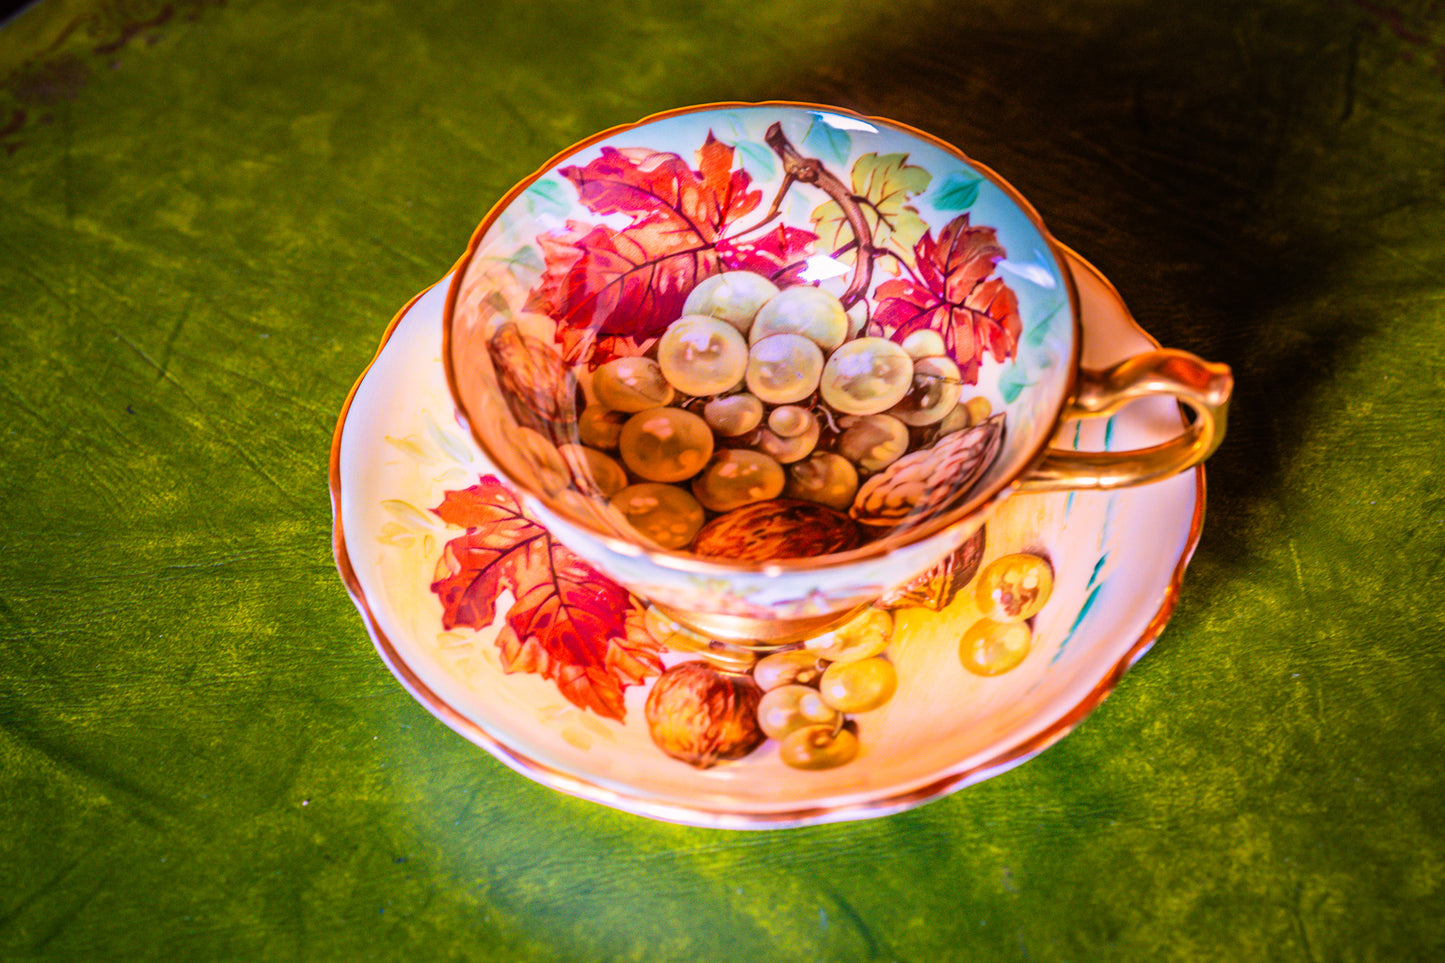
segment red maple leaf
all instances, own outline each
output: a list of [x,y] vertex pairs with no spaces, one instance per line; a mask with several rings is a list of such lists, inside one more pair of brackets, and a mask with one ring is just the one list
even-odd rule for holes
[[619,229],[571,220],[559,231],[537,237],[547,266],[526,306],[556,318],[566,360],[599,363],[591,348],[616,335],[639,345],[657,336],[679,315],[687,296],[700,280],[721,270],[742,269],[773,274],[800,257],[817,236],[798,228],[779,228],[750,241],[729,241],[724,231],[758,206],[762,196],[744,170],[733,170],[734,149],[710,135],[696,154],[696,170],[677,154],[641,148],[603,148],[600,156],[585,165],[562,168],[559,173],[573,183],[584,206],[598,215],[625,215],[631,222]]
[[505,670],[535,673],[555,682],[562,695],[576,705],[620,721],[625,718],[624,689],[661,672],[660,646],[646,630],[636,601],[624,588],[600,575],[559,543],[541,526],[525,516],[513,495],[495,477],[483,476],[477,484],[463,491],[449,491],[434,512],[446,522],[468,529],[445,546],[432,589],[442,603],[444,628],[489,626],[495,618],[497,598],[506,590],[515,597],[496,640]]
[[917,279],[901,278],[880,283],[875,293],[879,303],[872,320],[888,337],[900,341],[914,331],[927,328],[939,332],[958,364],[965,382],[975,384],[984,351],[1000,362],[1014,354],[1022,328],[1016,296],[1003,280],[992,276],[996,265],[1006,254],[993,227],[971,226],[966,212],[943,228],[936,242],[930,230],[915,244]]

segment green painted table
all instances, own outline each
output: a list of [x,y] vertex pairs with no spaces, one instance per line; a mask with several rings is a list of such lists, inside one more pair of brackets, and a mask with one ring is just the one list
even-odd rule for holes
[[[810,3],[340,2],[44,0],[0,28],[0,959],[923,960],[1434,960],[1445,954],[1445,617],[1445,346],[1445,10],[1429,2],[1099,0]],[[1061,238],[1097,262],[1160,340],[1233,365],[1239,381],[1230,439],[1210,465],[1208,518],[1177,614],[1161,641],[1078,731],[1025,766],[921,808],[881,820],[783,831],[733,834],[654,823],[548,791],[514,774],[427,715],[379,662],[332,565],[326,459],[337,412],[395,309],[448,270],[482,213],[518,178],[579,136],[674,105],[721,100],[792,99],[835,104],[920,125],[964,147],[1021,187]]]

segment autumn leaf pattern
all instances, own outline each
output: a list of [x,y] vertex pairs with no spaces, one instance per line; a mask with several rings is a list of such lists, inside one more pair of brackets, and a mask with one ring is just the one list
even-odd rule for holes
[[467,490],[447,492],[435,512],[444,522],[467,529],[445,545],[431,588],[443,606],[443,628],[486,628],[496,619],[497,600],[505,590],[515,597],[496,640],[505,671],[535,673],[554,682],[563,696],[576,705],[617,721],[625,720],[624,690],[660,673],[662,648],[643,625],[641,606],[625,589],[599,574],[559,543],[541,526],[524,515],[514,496],[493,476],[485,476]]
[[598,346],[608,346],[605,355],[636,353],[610,339],[627,338],[636,346],[656,337],[679,315],[688,293],[704,278],[721,270],[745,269],[773,275],[801,257],[816,238],[810,231],[781,226],[751,239],[727,236],[727,230],[759,206],[762,196],[745,170],[733,168],[734,149],[710,136],[696,154],[696,169],[677,154],[641,148],[603,148],[600,156],[585,165],[564,167],[559,173],[575,186],[581,204],[598,216],[625,215],[631,221],[620,229],[570,219],[563,230],[537,238],[547,266],[527,305],[558,320],[560,332],[571,332],[570,341],[563,339],[564,357],[570,362],[600,363]]
[[966,212],[947,224],[936,239],[927,231],[915,246],[916,275],[885,281],[876,289],[877,307],[872,321],[886,336],[899,341],[915,330],[931,329],[939,332],[958,365],[965,383],[975,384],[984,352],[1001,362],[1014,355],[1023,326],[1015,294],[1002,279],[991,275],[1006,253],[992,227],[971,225]]

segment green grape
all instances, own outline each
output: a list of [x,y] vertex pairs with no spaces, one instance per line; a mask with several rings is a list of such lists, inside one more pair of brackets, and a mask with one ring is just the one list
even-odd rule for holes
[[674,396],[674,389],[666,380],[658,363],[650,358],[635,356],[614,359],[597,368],[592,377],[592,389],[598,400],[606,407],[620,412],[633,413],[670,404]]
[[916,361],[926,357],[946,356],[946,345],[942,335],[931,329],[920,329],[912,332],[904,338],[900,344],[906,353]]
[[711,276],[699,283],[687,297],[682,310],[683,315],[698,315],[714,317],[727,322],[743,334],[747,334],[760,308],[779,292],[777,286],[759,274],[747,271],[732,271]]
[[580,445],[564,444],[557,448],[567,465],[575,486],[580,490],[587,492],[596,491],[609,498],[624,488],[628,483],[625,471],[617,461],[600,451]]
[[772,653],[759,660],[753,669],[754,680],[765,691],[788,685],[815,686],[825,668],[814,651],[804,648]]
[[789,405],[780,407],[771,412],[768,419],[768,428],[760,432],[756,444],[758,449],[784,465],[796,462],[808,456],[816,446],[821,434],[821,426],[816,416],[810,410]]
[[864,337],[843,344],[828,358],[819,386],[823,401],[841,414],[865,415],[883,412],[897,404],[904,396],[912,385],[913,361],[898,344],[880,337]]
[[983,396],[978,396],[965,403],[970,415],[972,425],[977,425],[988,419],[993,411],[989,399]]
[[859,745],[856,735],[848,728],[837,729],[827,725],[812,725],[796,729],[783,739],[779,748],[780,759],[790,767],[808,770],[819,770],[835,768],[851,761],[857,756]]
[[886,610],[870,606],[842,626],[811,642],[810,646],[827,641],[827,646],[813,650],[818,657],[833,663],[849,663],[881,655],[888,647],[893,633],[894,621],[892,614]]
[[941,422],[958,404],[961,393],[962,377],[957,365],[948,357],[934,356],[920,359],[914,362],[911,386],[901,401],[888,412],[910,426],[921,427]]
[[1032,631],[1027,622],[1015,622],[1003,623],[985,618],[977,621],[964,633],[959,648],[960,660],[965,670],[980,676],[996,676],[1017,667],[1027,656],[1031,647]]
[[785,483],[784,471],[778,462],[765,454],[745,449],[725,449],[718,452],[692,484],[693,494],[704,507],[715,512],[727,512],[745,505],[775,498],[781,493]]
[[705,521],[705,514],[701,505],[685,490],[673,485],[647,482],[627,486],[611,497],[610,504],[620,512],[637,531],[663,548],[675,550],[683,548],[690,544]]
[[1044,559],[1033,554],[1019,553],[1004,556],[993,561],[980,572],[975,585],[975,595],[978,606],[984,616],[997,622],[1017,622],[1025,620],[1038,613],[1051,596],[1054,581],[1051,565]]
[[854,713],[871,711],[885,705],[897,688],[897,673],[890,661],[876,656],[848,662],[839,662],[830,664],[819,683],[819,691],[826,703],[842,712]]
[[578,435],[581,441],[588,446],[602,450],[615,450],[619,444],[622,425],[627,419],[626,413],[614,411],[602,405],[588,405],[579,416],[577,426]]
[[726,321],[704,316],[684,316],[669,324],[657,346],[657,361],[666,380],[682,394],[701,397],[722,394],[743,382],[748,360],[748,344],[738,330]]
[[771,299],[759,310],[749,333],[749,339],[753,344],[771,335],[786,333],[801,335],[812,341],[824,352],[831,351],[843,343],[849,334],[849,319],[840,301],[835,295],[816,287],[801,285],[785,289]]
[[843,430],[836,445],[837,451],[863,471],[870,473],[880,471],[907,453],[909,446],[909,432],[907,426],[896,418],[886,414],[875,414],[863,416],[847,416],[838,421]]
[[717,434],[727,437],[734,437],[746,434],[756,428],[762,421],[765,408],[760,400],[747,392],[711,399],[703,407],[703,418]]
[[746,381],[749,391],[766,404],[791,404],[805,399],[817,389],[824,364],[822,351],[814,342],[800,335],[783,332],[764,338],[751,345],[746,373]]
[[859,475],[853,464],[841,455],[829,452],[815,452],[803,460],[790,464],[787,471],[788,477],[783,493],[785,497],[817,503],[839,511],[846,511],[853,504],[859,485]]
[[635,414],[624,424],[620,438],[620,454],[625,465],[635,474],[650,481],[665,482],[683,481],[694,476],[705,467],[713,452],[714,442],[712,432],[701,417],[683,409],[671,407],[655,407]]
[[799,728],[812,725],[826,725],[831,728],[841,723],[840,713],[824,703],[817,690],[806,685],[788,684],[766,691],[760,700],[757,711],[759,724],[765,734],[772,738],[781,740]]

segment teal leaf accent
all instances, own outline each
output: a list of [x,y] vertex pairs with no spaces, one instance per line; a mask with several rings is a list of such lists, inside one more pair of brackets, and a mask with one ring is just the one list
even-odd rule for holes
[[802,143],[818,155],[824,155],[841,165],[845,165],[852,149],[851,138],[847,132],[815,119],[811,124]]
[[1040,318],[1025,332],[1024,339],[1028,346],[1036,348],[1042,345],[1050,333],[1052,321],[1063,306],[1057,303],[1047,314]]
[[561,215],[565,214],[569,207],[569,202],[560,183],[546,179],[537,181],[526,191],[527,201],[531,213],[536,214],[549,212]]
[[963,211],[972,206],[977,199],[983,178],[958,171],[954,171],[946,176],[939,186],[933,204],[939,211]]
[[1005,403],[1013,403],[1019,397],[1023,389],[1032,383],[1026,380],[1021,366],[1016,364],[1003,373],[998,384]]
[[525,245],[520,248],[508,259],[509,263],[539,272],[545,269],[545,262],[539,251],[530,245]]
[[[1103,582],[1094,585],[1069,629],[1063,642],[1055,653],[1050,664],[1057,661],[1062,655],[1067,646],[1087,617],[1103,589]],[[1096,574],[1107,558],[1107,553],[1099,559],[1095,567]]]
[[741,165],[759,181],[770,181],[776,176],[775,155],[763,145],[751,140],[740,140],[733,145],[742,157]]

